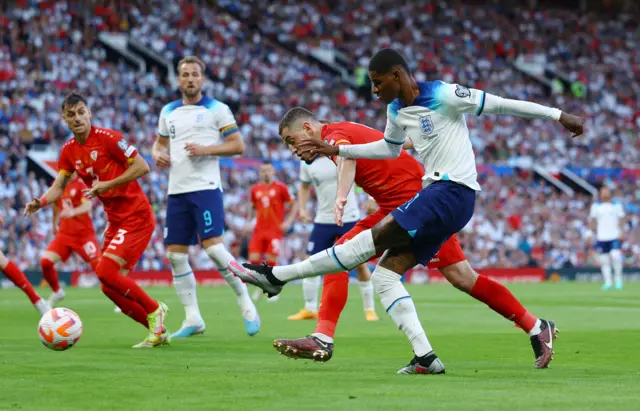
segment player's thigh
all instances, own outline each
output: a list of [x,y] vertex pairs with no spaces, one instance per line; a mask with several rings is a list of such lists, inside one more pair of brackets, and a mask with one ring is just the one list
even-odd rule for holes
[[4,270],[9,263],[9,261],[2,251],[0,251],[0,270]]
[[215,190],[206,190],[190,193],[190,199],[192,203],[196,225],[196,230],[201,242],[208,239],[221,237],[224,231],[224,226],[225,218],[222,192],[219,188]]
[[314,223],[312,231],[309,237],[309,240],[307,244],[307,253],[311,255],[332,247],[338,238],[345,234],[348,230],[345,231],[335,224],[328,224]]
[[188,195],[191,193],[182,193],[184,194],[169,195],[167,201],[166,224],[164,231],[164,245],[182,245],[187,246],[197,244],[196,228],[197,224],[194,215],[194,209]]
[[76,241],[72,238],[60,236],[56,236],[52,241],[47,247],[45,253],[50,253],[55,255],[59,257],[59,261],[66,262],[69,258],[72,253],[75,242]]
[[100,253],[98,244],[97,240],[95,236],[91,236],[83,239],[79,239],[74,245],[74,250],[84,261],[88,263],[95,259],[100,257]]
[[146,249],[150,241],[154,231],[155,219],[152,224],[145,224],[140,221],[133,220],[120,225],[111,225],[105,238],[102,253],[104,257],[115,256],[125,262],[121,267],[125,269],[132,269],[139,260]]
[[248,252],[251,258],[252,255],[256,259],[260,259],[267,251],[269,240],[269,238],[263,235],[254,232],[249,242],[248,248]]
[[412,250],[407,247],[394,247],[385,251],[378,263],[378,266],[382,267],[402,276],[410,269],[414,267],[418,262]]
[[435,255],[428,264],[428,268],[433,269],[440,269],[460,262],[466,260],[466,257],[460,245],[456,235],[455,234],[445,241]]

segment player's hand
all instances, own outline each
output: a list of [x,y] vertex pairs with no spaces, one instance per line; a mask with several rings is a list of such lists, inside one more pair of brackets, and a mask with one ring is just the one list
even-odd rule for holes
[[306,160],[312,160],[319,155],[331,157],[332,156],[337,156],[339,153],[339,147],[328,144],[318,139],[310,139],[305,139],[300,142],[297,147],[297,152],[300,157]]
[[23,214],[25,216],[31,215],[31,214],[35,213],[42,208],[42,204],[39,198],[33,198],[32,201],[27,204],[24,209]]
[[111,188],[110,182],[108,181],[94,181],[91,189],[84,190],[84,193],[87,198],[92,198],[97,196],[103,193]]
[[185,144],[185,149],[190,157],[197,156],[202,156],[209,155],[208,148],[208,147],[193,143],[189,143]]
[[376,201],[372,199],[368,199],[365,203],[364,206],[366,214],[368,215],[372,214],[377,211],[379,207]]
[[284,222],[280,225],[280,229],[285,233],[288,232],[292,225],[292,223],[290,222]]
[[576,137],[582,135],[584,130],[583,127],[584,123],[584,119],[564,112],[562,112],[559,121],[564,127],[572,133],[572,137]]
[[343,226],[343,220],[342,222],[344,211],[344,209],[347,202],[347,198],[336,198],[335,204],[334,207],[334,215],[335,221],[337,226]]
[[71,208],[66,208],[62,210],[61,209],[60,215],[59,213],[60,218],[71,218],[75,216],[75,209]]
[[312,217],[310,212],[306,209],[301,209],[299,212],[300,217],[303,222],[308,224],[309,223],[312,221]]
[[166,151],[155,151],[153,152],[152,153],[152,158],[157,166],[162,169],[164,169],[170,167],[171,163],[171,161],[170,157]]

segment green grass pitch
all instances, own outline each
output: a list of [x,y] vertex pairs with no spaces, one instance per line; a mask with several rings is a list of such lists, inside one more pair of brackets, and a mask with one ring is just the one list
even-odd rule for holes
[[[364,321],[358,288],[352,285],[350,299],[338,329],[334,358],[326,364],[290,360],[278,355],[271,345],[273,338],[303,336],[313,331],[314,321],[292,322],[285,319],[302,305],[301,287],[289,286],[278,303],[259,302],[263,328],[255,338],[246,336],[234,296],[227,287],[199,288],[199,299],[207,324],[207,334],[187,340],[174,341],[171,347],[141,350],[130,348],[146,335],[142,327],[113,310],[112,304],[96,289],[69,289],[63,305],[77,311],[84,323],[84,334],[78,345],[65,352],[52,352],[42,346],[37,335],[38,314],[19,290],[0,290],[0,410],[265,410],[379,410],[384,411],[410,409],[441,410],[556,410],[638,410],[640,371],[640,284],[628,284],[624,291],[601,293],[598,284],[563,283],[559,284],[522,284],[509,286],[533,313],[556,321],[561,332],[556,344],[556,359],[547,370],[533,370],[533,357],[527,335],[479,303],[447,285],[409,286],[430,339],[448,370],[445,376],[403,376],[394,373],[412,358],[409,344],[378,304],[381,321],[372,324]],[[178,329],[184,313],[172,288],[150,287],[151,295],[168,303],[172,310],[167,320],[172,331]]]

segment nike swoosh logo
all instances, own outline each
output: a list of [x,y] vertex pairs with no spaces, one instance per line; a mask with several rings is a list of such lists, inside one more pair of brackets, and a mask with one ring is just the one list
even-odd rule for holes
[[545,344],[548,349],[552,350],[552,344],[549,342],[544,341],[543,343]]
[[204,233],[207,233],[213,230],[213,228],[208,228],[210,229],[206,229],[205,228]]

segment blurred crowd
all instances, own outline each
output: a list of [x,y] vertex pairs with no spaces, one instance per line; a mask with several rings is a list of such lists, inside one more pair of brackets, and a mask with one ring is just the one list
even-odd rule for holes
[[[554,122],[491,116],[467,117],[479,164],[612,167],[640,168],[639,30],[636,16],[612,18],[602,15],[578,16],[567,11],[532,12],[516,8],[452,6],[436,1],[414,1],[400,7],[387,0],[377,0],[366,4],[331,1],[151,1],[21,1],[0,10],[0,207],[8,222],[0,231],[0,248],[24,268],[37,267],[40,254],[51,239],[51,211],[25,219],[19,214],[26,200],[42,194],[47,183],[27,172],[26,152],[34,143],[59,148],[69,135],[59,116],[59,105],[65,92],[76,87],[88,96],[95,124],[120,130],[147,156],[156,135],[157,117],[163,105],[177,97],[176,89],[155,66],[144,73],[121,61],[115,63],[97,37],[100,32],[126,33],[171,61],[192,53],[206,61],[209,79],[204,92],[231,105],[247,145],[246,157],[286,161],[293,157],[277,136],[278,121],[288,108],[300,104],[314,111],[323,121],[354,120],[382,130],[385,123],[384,107],[308,57],[313,48],[332,50],[352,56],[350,70],[357,72],[377,48],[392,46],[404,51],[418,80],[439,79],[484,89],[504,97],[532,100],[586,116],[586,135],[572,141]],[[584,240],[590,197],[560,195],[528,174],[506,177],[483,175],[483,191],[473,220],[461,235],[467,255],[475,267],[539,265],[543,266],[588,265],[590,257]],[[255,168],[224,168],[227,241],[236,256],[246,254],[248,188],[258,178]],[[138,268],[155,269],[168,267],[162,242],[167,184],[167,174],[154,168],[142,182],[159,220],[155,235]],[[587,88],[582,94],[570,89],[548,91],[543,85],[513,67],[518,56],[544,54],[548,64]],[[608,182],[630,212],[637,228],[637,206],[640,202],[640,182],[635,179]],[[297,222],[283,247],[282,262],[301,259],[310,226]],[[624,241],[629,264],[640,264],[640,238],[635,227]],[[291,161],[278,171],[278,178],[296,192],[297,168]],[[209,258],[194,247],[192,258],[195,268],[212,268]],[[99,233],[104,229],[104,216],[96,203],[94,222]],[[79,263],[73,258],[65,267],[76,268]]]

